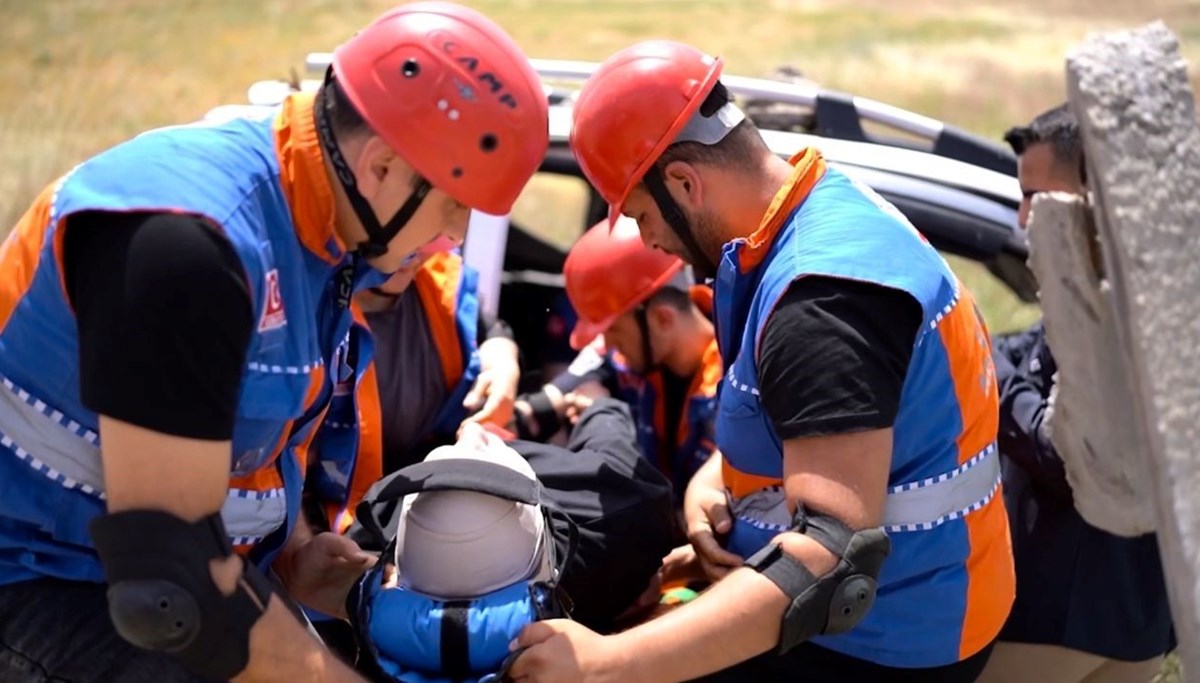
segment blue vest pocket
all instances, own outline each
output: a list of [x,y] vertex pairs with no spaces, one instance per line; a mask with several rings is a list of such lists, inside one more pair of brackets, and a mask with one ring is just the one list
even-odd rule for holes
[[265,371],[250,369],[244,375],[233,439],[231,467],[235,476],[245,475],[262,467],[273,456],[287,423],[301,415],[310,380],[309,373],[288,367],[277,373],[271,367]]

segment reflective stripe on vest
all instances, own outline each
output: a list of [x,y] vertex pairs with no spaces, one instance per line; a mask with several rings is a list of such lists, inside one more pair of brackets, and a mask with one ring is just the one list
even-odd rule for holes
[[230,488],[220,513],[226,528],[226,532],[234,546],[248,546],[257,543],[285,522],[287,510],[287,496],[284,488],[279,488],[261,491]]
[[889,488],[884,511],[883,524],[886,531],[893,532],[930,530],[942,524],[962,517],[980,508],[991,500],[999,486],[1001,473],[998,451],[994,443],[954,470],[935,477]]
[[[997,447],[993,444],[956,469],[928,479],[889,487],[881,526],[889,533],[926,531],[964,516],[986,505],[994,496],[1000,485],[1000,464]],[[771,486],[733,500],[733,513],[739,520],[764,530],[782,532],[792,527],[792,523],[783,486]]]
[[91,495],[103,498],[103,476],[97,435],[12,383],[8,378],[0,378],[5,389],[0,392],[0,442],[33,468],[68,489],[77,489]]
[[[0,445],[9,449],[32,468],[63,487],[105,499],[98,435],[68,418],[5,378],[0,378],[4,388],[0,393]],[[228,534],[234,546],[246,546],[258,542],[284,523],[286,516],[286,492],[281,488],[259,491],[230,488],[221,513]]]

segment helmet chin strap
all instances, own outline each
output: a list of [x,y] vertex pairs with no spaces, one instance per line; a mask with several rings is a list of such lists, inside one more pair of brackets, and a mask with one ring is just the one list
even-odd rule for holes
[[643,358],[643,366],[641,370],[641,375],[647,375],[654,371],[660,369],[660,363],[654,360],[648,321],[648,303],[644,302],[634,311],[640,334]]
[[716,264],[701,249],[692,232],[687,218],[667,189],[661,172],[657,166],[652,166],[644,176],[643,182],[659,209],[664,219],[680,239],[688,255],[687,259],[703,278],[715,277],[717,270]]
[[[642,181],[654,200],[664,219],[680,239],[688,255],[687,259],[702,278],[708,279],[716,276],[718,263],[709,258],[697,242],[688,220],[666,187],[663,174],[656,161],[645,174]],[[744,116],[734,107],[734,115],[722,117],[721,112],[733,101],[727,89],[718,81],[707,95],[693,118],[675,141],[711,145],[718,144],[728,132],[738,125]],[[714,122],[720,134],[714,135],[712,129]]]
[[367,239],[357,245],[358,252],[367,259],[381,256],[387,252],[389,244],[411,219],[419,208],[431,189],[430,183],[424,177],[418,177],[411,194],[393,217],[386,224],[381,225],[369,203],[358,191],[355,177],[338,145],[335,133],[324,106],[329,87],[333,87],[333,72],[331,66],[326,73],[324,84],[314,104],[314,118],[319,140],[356,215],[367,234]]

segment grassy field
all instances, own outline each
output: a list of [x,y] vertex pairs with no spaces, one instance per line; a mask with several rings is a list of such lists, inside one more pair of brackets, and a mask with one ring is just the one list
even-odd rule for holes
[[[666,37],[688,41],[726,57],[731,73],[762,75],[781,65],[792,65],[823,84],[908,108],[992,137],[1063,98],[1063,54],[1090,31],[1163,19],[1179,34],[1190,59],[1199,55],[1200,5],[1194,0],[1130,2],[1123,0],[986,0],[982,2],[861,0],[467,0],[499,21],[535,57],[599,59],[639,38]],[[11,226],[40,187],[80,159],[148,127],[196,119],[215,104],[244,101],[246,86],[261,78],[285,78],[302,67],[306,52],[330,49],[391,4],[382,0],[0,0],[2,53],[0,65],[0,145],[6,163],[0,173],[0,226]],[[1022,305],[995,286],[983,270],[957,261],[954,265],[977,294],[994,330],[1012,329],[1034,319],[1037,308]],[[553,206],[553,197],[537,202]]]
[[[730,72],[760,76],[781,65],[793,65],[822,84],[898,105],[992,137],[1064,98],[1063,57],[1068,49],[1092,31],[1163,19],[1179,36],[1191,64],[1200,56],[1200,3],[1195,0],[910,0],[467,0],[499,21],[535,57],[599,59],[639,38],[664,37],[686,40],[727,58]],[[286,77],[302,66],[306,52],[331,48],[393,3],[375,0],[0,0],[0,149],[5,162],[0,179],[0,231],[7,231],[39,188],[80,159],[148,127],[196,119],[215,104],[244,101],[245,88],[257,79]],[[1019,305],[987,285],[988,276],[972,264],[954,263],[976,291],[994,329],[1008,329],[1032,319],[1037,310]]]

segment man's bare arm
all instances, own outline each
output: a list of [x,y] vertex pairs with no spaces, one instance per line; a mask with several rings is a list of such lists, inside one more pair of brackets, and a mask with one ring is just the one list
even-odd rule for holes
[[[225,500],[229,484],[230,443],[170,436],[101,416],[100,430],[107,501],[110,513],[131,510],[153,510],[169,512],[189,522],[194,522],[219,511]],[[233,680],[246,683],[263,681],[358,681],[362,679],[307,633],[278,597],[272,596],[266,611],[251,629],[249,665]],[[225,560],[215,560],[209,563],[214,582],[225,595],[233,594],[242,572],[242,559],[235,555]]]
[[[614,636],[627,650],[637,681],[683,681],[717,671],[769,650],[779,642],[781,620],[790,600],[773,582],[751,569],[744,568],[734,571],[693,602],[651,622]],[[792,439],[784,443],[785,489],[792,509],[801,499],[808,510],[829,514],[855,530],[877,526],[882,518],[892,447],[892,429],[882,429],[841,435]],[[836,557],[816,541],[797,533],[787,531],[776,538],[784,550],[804,564],[816,577],[827,573],[836,565]]]

